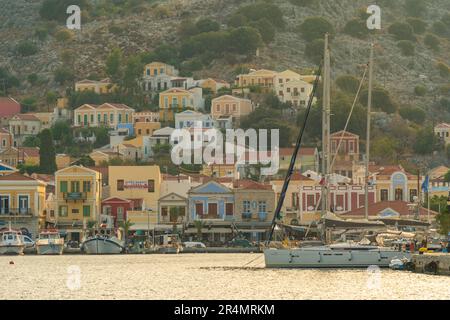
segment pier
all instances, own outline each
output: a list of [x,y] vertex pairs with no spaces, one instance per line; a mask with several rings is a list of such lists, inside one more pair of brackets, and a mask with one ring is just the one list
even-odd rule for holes
[[415,272],[432,274],[443,275],[450,275],[450,254],[446,253],[430,253],[426,254],[419,254],[413,255],[412,259],[412,263],[414,264]]

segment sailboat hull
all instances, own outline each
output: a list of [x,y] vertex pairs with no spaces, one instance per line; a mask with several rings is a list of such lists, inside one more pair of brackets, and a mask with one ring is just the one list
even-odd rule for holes
[[411,258],[411,254],[387,249],[361,250],[341,250],[337,251],[328,249],[324,247],[315,249],[311,248],[305,249],[268,249],[264,251],[265,262],[266,268],[366,268],[370,266],[389,267],[390,262],[394,259]]

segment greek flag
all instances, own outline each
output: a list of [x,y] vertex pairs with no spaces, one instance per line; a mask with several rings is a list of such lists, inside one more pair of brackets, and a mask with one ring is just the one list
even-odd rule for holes
[[428,193],[429,191],[429,176],[427,175],[423,183],[422,184],[421,188],[423,192]]

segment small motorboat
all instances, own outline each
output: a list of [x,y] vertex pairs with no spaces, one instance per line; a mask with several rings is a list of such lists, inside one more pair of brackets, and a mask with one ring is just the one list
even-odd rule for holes
[[36,250],[39,255],[60,255],[63,253],[64,245],[64,238],[62,238],[57,230],[53,229],[43,230],[40,232],[38,240],[36,242]]
[[4,230],[0,231],[0,254],[22,255],[24,251],[25,245],[22,240],[22,236],[20,231],[14,230],[9,225],[9,228]]
[[396,258],[390,261],[389,268],[393,270],[411,270],[411,263],[410,259],[409,259],[405,257],[401,258]]

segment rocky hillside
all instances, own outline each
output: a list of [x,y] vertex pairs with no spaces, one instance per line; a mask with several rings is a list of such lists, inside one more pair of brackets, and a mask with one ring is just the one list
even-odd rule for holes
[[[53,90],[62,93],[70,84],[60,85],[54,81],[54,73],[61,65],[70,66],[75,75],[75,80],[94,74],[105,77],[104,63],[113,48],[120,47],[127,54],[150,51],[162,44],[177,45],[181,40],[178,30],[181,22],[187,19],[195,20],[206,17],[218,22],[225,28],[229,18],[239,7],[257,1],[223,0],[127,1],[138,5],[119,8],[104,6],[99,10],[83,13],[82,30],[65,35],[63,23],[45,21],[39,13],[43,0],[2,0],[0,15],[0,65],[19,80],[20,84],[8,92],[20,98],[31,97],[40,99],[42,107],[46,91]],[[299,1],[293,0],[268,0],[282,10],[285,27],[276,31],[275,39],[261,48],[258,55],[245,60],[215,59],[207,66],[194,72],[195,77],[212,76],[232,80],[237,66],[243,63],[249,67],[281,70],[288,68],[299,71],[306,71],[315,67],[315,63],[305,55],[306,42],[301,35],[298,27],[309,16],[322,16],[333,24],[336,34],[332,42],[333,58],[333,77],[348,74],[360,76],[361,72],[357,65],[367,62],[369,41],[376,42],[376,57],[377,61],[376,76],[377,83],[387,89],[399,104],[414,105],[426,109],[430,120],[435,113],[429,111],[433,102],[442,99],[446,94],[441,87],[448,85],[449,79],[442,76],[436,68],[438,62],[450,63],[450,36],[439,35],[440,50],[432,50],[424,44],[424,35],[417,35],[412,56],[402,55],[396,38],[387,31],[393,22],[404,22],[407,16],[404,1],[338,0],[334,1],[324,0]],[[344,33],[346,22],[360,15],[360,10],[376,2],[382,7],[382,30],[361,40]],[[426,22],[428,30],[432,30],[432,25],[450,11],[450,2],[446,0],[427,1],[427,11],[420,19]],[[37,46],[32,54],[22,55],[18,53],[20,45],[27,41]],[[413,92],[416,86],[426,87],[426,93],[418,95]],[[49,30],[49,36],[39,36],[42,29]],[[126,3],[126,0],[112,0],[107,3]],[[88,1],[94,7],[103,1]],[[310,3],[306,6],[299,6],[295,3]],[[434,119],[443,119],[441,114]]]

